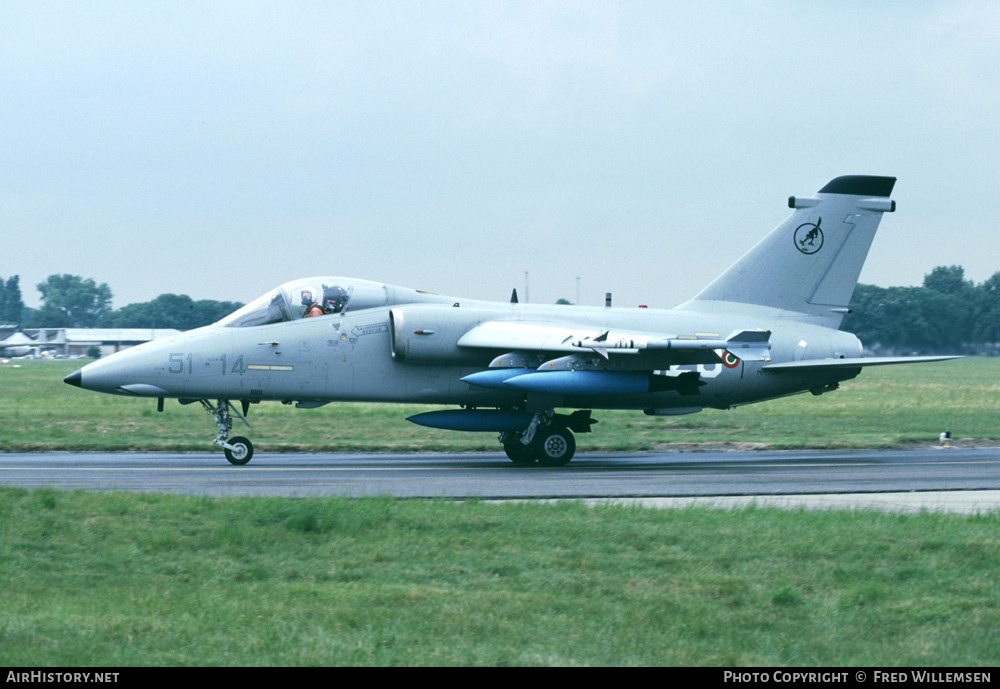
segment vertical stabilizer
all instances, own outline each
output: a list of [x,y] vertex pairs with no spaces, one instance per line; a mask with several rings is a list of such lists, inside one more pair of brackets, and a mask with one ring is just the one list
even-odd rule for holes
[[679,308],[719,311],[739,310],[740,305],[754,305],[790,312],[787,316],[837,329],[845,313],[883,213],[895,211],[895,202],[888,199],[896,181],[895,177],[845,176],[832,180],[813,197],[791,197],[788,204],[795,212],[692,300]]

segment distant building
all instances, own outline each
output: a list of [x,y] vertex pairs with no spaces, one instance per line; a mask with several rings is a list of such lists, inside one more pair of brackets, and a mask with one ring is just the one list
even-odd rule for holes
[[11,356],[19,356],[32,355],[44,357],[59,356],[63,357],[84,356],[91,347],[98,347],[103,356],[147,342],[180,333],[181,331],[173,329],[111,328],[39,328],[19,329],[15,326],[0,326],[0,354]]

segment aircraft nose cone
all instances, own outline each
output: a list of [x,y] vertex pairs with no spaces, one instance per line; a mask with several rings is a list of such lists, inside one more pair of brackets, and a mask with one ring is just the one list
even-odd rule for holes
[[81,369],[80,369],[70,374],[64,378],[64,382],[71,385],[78,387],[82,387],[81,383],[82,379]]

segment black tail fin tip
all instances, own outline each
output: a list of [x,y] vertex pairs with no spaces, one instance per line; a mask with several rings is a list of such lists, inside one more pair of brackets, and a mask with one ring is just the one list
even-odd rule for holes
[[822,188],[819,193],[839,194],[876,197],[889,197],[896,181],[895,177],[852,175],[835,178]]

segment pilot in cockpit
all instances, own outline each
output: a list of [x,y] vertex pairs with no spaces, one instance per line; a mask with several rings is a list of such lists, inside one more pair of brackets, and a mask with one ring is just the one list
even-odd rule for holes
[[348,292],[338,285],[330,286],[323,285],[323,312],[329,314],[340,313],[346,306],[349,297]]
[[315,300],[311,289],[307,288],[301,291],[301,304],[305,307],[302,318],[304,318],[323,315],[323,310]]

